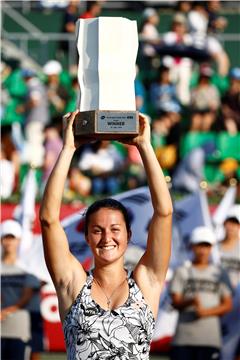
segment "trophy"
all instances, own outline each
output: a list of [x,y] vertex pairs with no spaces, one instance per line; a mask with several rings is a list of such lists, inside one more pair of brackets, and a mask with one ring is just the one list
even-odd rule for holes
[[74,125],[74,135],[77,137],[83,137],[99,139],[119,139],[125,137],[133,137],[138,134],[139,128],[138,114],[136,108],[134,82],[136,71],[135,65],[138,48],[138,35],[136,22],[122,17],[98,17],[100,18],[83,19],[79,19],[76,24],[77,40],[77,46],[79,55],[78,78],[80,89],[78,104],[78,108],[80,112],[76,117]]

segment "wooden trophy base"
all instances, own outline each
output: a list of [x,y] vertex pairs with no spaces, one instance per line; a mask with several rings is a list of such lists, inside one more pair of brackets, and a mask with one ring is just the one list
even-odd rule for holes
[[122,138],[133,137],[137,136],[139,132],[139,113],[136,111],[113,111],[95,110],[91,111],[80,112],[76,116],[74,124],[74,137],[80,137],[89,138],[99,140],[117,140]]

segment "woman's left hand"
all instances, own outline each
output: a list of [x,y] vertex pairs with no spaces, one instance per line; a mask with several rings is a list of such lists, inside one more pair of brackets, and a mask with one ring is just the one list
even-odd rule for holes
[[138,147],[142,146],[140,145],[142,144],[151,142],[151,133],[149,120],[147,116],[142,114],[139,114],[139,134],[135,137],[131,138],[127,138],[119,139],[119,142],[130,145],[134,145]]

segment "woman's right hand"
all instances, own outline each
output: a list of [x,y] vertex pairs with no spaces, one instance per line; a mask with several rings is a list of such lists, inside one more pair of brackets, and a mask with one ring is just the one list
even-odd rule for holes
[[124,138],[119,140],[119,142],[130,145],[134,145],[140,148],[143,143],[150,143],[151,141],[151,132],[149,119],[146,115],[139,113],[139,133],[136,137],[132,138]]
[[75,110],[74,112],[65,114],[63,117],[63,147],[68,148],[75,150],[80,146],[84,144],[89,143],[95,141],[95,139],[87,138],[79,138],[75,139],[74,136],[74,123],[76,115],[79,113],[79,110]]
[[71,148],[75,150],[77,149],[78,145],[75,140],[74,137],[73,125],[75,120],[76,115],[79,113],[79,110],[75,110],[74,112],[65,114],[63,117],[63,147]]

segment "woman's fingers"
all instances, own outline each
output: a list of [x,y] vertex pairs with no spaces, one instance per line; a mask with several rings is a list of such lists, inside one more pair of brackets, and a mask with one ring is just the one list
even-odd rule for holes
[[72,112],[69,112],[63,115],[63,117],[64,119],[68,119],[70,117],[71,113]]
[[69,125],[67,126],[71,126],[73,123],[75,119],[75,117],[79,112],[79,110],[75,110],[74,112],[69,112],[63,116],[64,122],[66,126]]

